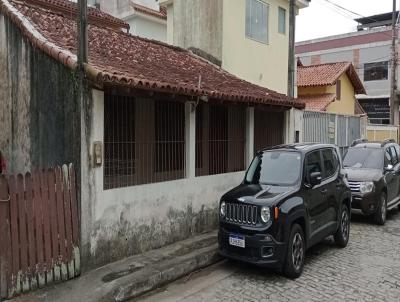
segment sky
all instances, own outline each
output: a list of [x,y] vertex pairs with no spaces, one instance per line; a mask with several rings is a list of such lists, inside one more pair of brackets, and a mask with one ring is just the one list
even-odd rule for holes
[[[369,16],[382,13],[386,13],[392,11],[393,0],[311,0],[309,7],[304,9],[301,9],[296,22],[296,42],[307,40],[334,35],[355,31],[358,24],[352,20],[361,16]],[[331,2],[341,6],[357,14],[355,14],[348,12],[337,7],[329,2]],[[397,0],[397,7],[399,10],[400,0]]]

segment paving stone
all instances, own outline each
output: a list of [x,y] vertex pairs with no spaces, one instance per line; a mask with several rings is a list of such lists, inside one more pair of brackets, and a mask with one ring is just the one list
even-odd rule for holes
[[279,302],[288,301],[379,301],[400,302],[400,213],[396,210],[390,214],[386,225],[382,227],[375,225],[367,218],[358,216],[353,217],[350,242],[347,248],[343,249],[337,248],[330,238],[308,251],[303,275],[298,280],[289,280],[279,274],[236,262],[228,264],[241,266],[235,273],[220,281],[208,288],[185,298],[185,301],[275,301]]

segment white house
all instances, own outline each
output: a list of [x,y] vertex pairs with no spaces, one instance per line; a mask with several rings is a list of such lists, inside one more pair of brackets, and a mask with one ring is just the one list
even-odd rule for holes
[[139,36],[164,42],[167,42],[167,17],[166,10],[162,7],[159,6],[158,1],[154,0],[119,0],[115,1],[103,0],[92,0],[92,3],[103,11],[123,20],[130,25],[130,33]]

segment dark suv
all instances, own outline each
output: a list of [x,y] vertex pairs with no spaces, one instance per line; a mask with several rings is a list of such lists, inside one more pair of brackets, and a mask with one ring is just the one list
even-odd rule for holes
[[258,152],[247,171],[242,184],[228,192],[221,198],[220,205],[219,250],[222,256],[251,263],[262,266],[281,269],[285,275],[291,278],[296,278],[300,276],[303,270],[305,250],[329,236],[333,234],[336,243],[341,247],[345,247],[349,241],[351,194],[342,171],[338,149],[334,145],[320,144],[296,144],[275,147]]
[[394,208],[400,204],[400,146],[393,140],[386,140],[383,142],[369,142],[366,140],[357,140],[352,144],[344,158],[344,167],[348,176],[349,184],[353,195],[352,206],[352,211],[366,215],[373,215],[375,222],[380,225],[385,224],[387,211]]

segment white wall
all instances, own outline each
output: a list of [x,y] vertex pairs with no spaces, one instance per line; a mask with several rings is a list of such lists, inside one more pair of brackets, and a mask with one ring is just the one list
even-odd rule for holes
[[131,34],[139,36],[164,42],[167,42],[167,26],[166,21],[160,20],[160,21],[155,18],[148,18],[137,15],[133,15],[125,20],[130,26],[130,30]]
[[93,105],[89,128],[88,150],[90,150],[90,163],[82,166],[82,240],[89,253],[89,266],[97,266],[137,253],[162,246],[189,237],[194,234],[214,229],[217,225],[219,200],[222,194],[240,183],[244,176],[244,172],[231,173],[211,176],[195,177],[173,181],[109,190],[103,190],[103,184],[104,166],[94,168],[92,162],[93,142],[98,141],[104,142],[104,96],[102,91],[93,90]]
[[[100,9],[118,18],[120,18],[130,25],[130,33],[139,36],[164,42],[167,42],[167,21],[162,19],[158,18],[135,11],[130,4],[130,0],[119,0],[119,6],[117,1],[101,0],[97,0],[100,4]],[[133,0],[132,2],[142,5],[154,10],[159,11],[159,3],[155,0]]]

